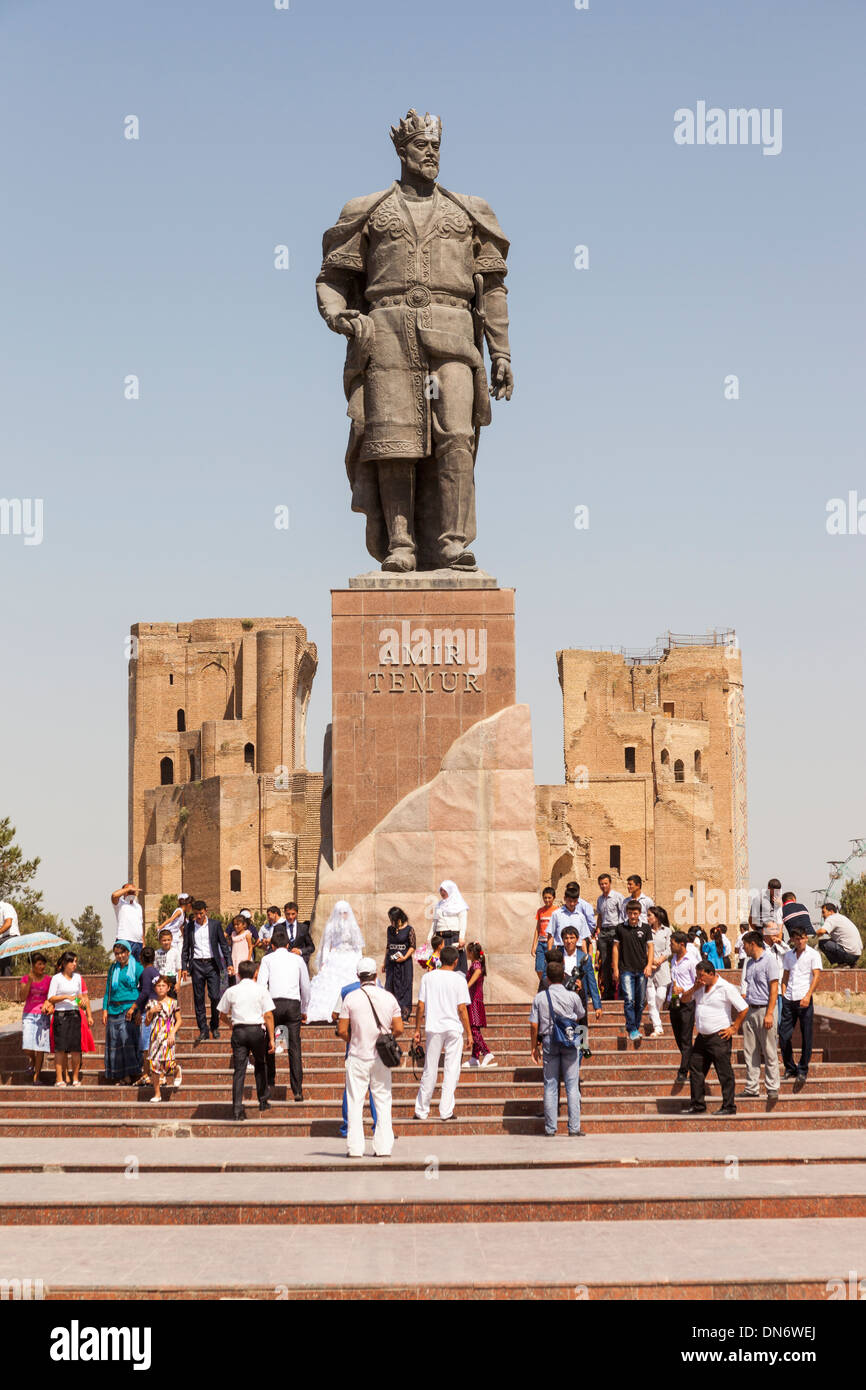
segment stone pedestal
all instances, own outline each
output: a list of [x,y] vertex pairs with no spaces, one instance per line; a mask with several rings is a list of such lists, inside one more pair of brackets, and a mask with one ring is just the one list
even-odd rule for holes
[[468,904],[468,938],[480,940],[489,957],[486,997],[495,1002],[530,998],[536,982],[528,946],[539,898],[539,855],[535,819],[535,796],[529,707],[514,704],[475,724],[452,743],[429,782],[407,793],[334,870],[321,864],[315,926],[319,934],[337,899],[349,900],[361,926],[366,950],[380,962],[384,949],[389,907],[401,906],[415,929],[418,946],[428,939],[439,884],[447,877],[457,882]]
[[349,589],[332,591],[333,718],[332,733],[332,869],[338,869],[348,856],[408,794],[435,778],[453,744],[475,725],[515,703],[514,590],[494,588],[496,581],[485,575],[460,575],[450,571],[429,576],[357,576]]

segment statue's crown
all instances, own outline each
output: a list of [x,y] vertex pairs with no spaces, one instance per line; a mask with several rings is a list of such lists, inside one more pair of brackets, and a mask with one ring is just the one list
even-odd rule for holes
[[401,119],[397,127],[392,126],[390,132],[393,143],[398,150],[418,134],[434,135],[441,140],[442,126],[441,118],[426,112],[423,117],[413,108],[409,109],[405,118]]

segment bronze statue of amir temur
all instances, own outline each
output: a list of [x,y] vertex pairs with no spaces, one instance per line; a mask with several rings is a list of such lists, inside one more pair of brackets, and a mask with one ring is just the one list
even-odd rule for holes
[[510,400],[513,391],[505,284],[507,241],[492,210],[482,198],[450,192],[438,184],[441,120],[412,110],[390,133],[401,163],[400,178],[386,190],[350,200],[323,239],[323,265],[316,284],[319,309],[329,328],[350,338],[343,375],[351,427],[346,463],[352,490],[352,509],[367,516],[366,545],[385,571],[397,573],[433,569],[477,570],[470,546],[476,535],[474,470],[479,428],[492,419],[482,347],[486,339],[491,361],[490,395]]

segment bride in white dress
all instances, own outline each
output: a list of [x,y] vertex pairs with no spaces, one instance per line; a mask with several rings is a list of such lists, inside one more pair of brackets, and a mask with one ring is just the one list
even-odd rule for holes
[[333,1011],[339,1011],[342,987],[357,981],[357,966],[364,953],[364,943],[360,929],[348,901],[337,901],[326,925],[319,953],[319,969],[312,982],[309,1001],[306,1012],[307,1023],[331,1022]]

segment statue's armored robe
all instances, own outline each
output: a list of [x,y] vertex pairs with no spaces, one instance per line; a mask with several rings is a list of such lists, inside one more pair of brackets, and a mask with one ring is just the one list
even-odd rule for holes
[[[369,316],[369,331],[349,341],[343,380],[351,426],[346,464],[352,490],[352,508],[367,516],[367,548],[378,561],[388,554],[388,535],[381,504],[376,464],[381,460],[417,460],[416,531],[420,568],[435,566],[438,483],[436,461],[452,450],[474,449],[476,431],[490,420],[490,405],[481,347],[485,337],[491,356],[509,357],[505,281],[508,244],[492,211],[482,199],[450,193],[438,185],[416,226],[412,202],[394,185],[386,191],[350,201],[323,240],[323,263],[317,284],[338,290],[349,307]],[[474,539],[474,507],[466,542]]]

